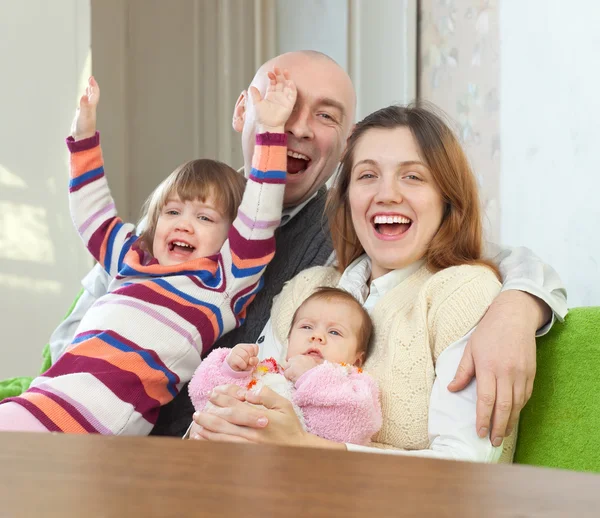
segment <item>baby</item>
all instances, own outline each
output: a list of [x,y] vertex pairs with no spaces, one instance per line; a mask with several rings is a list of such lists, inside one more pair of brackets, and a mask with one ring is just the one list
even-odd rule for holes
[[93,256],[113,278],[106,295],[97,300],[81,321],[72,344],[50,369],[35,379],[27,393],[0,403],[0,430],[16,430],[114,434],[148,434],[156,420],[160,406],[172,400],[200,363],[201,354],[207,352],[219,337],[243,323],[247,307],[261,286],[261,275],[274,254],[274,232],[280,221],[286,175],[287,150],[284,127],[296,101],[296,88],[286,73],[276,68],[269,75],[270,81],[264,100],[256,88],[250,87],[249,109],[254,111],[256,142],[252,169],[244,192],[244,178],[227,165],[211,160],[195,160],[178,167],[156,190],[146,203],[147,230],[138,238],[134,225],[120,221],[106,181],[96,125],[96,112],[100,91],[94,78],[90,78],[86,93],[81,99],[67,144],[71,154],[70,206],[73,223]]
[[[339,288],[320,288],[308,297],[295,312],[289,332],[286,360],[281,366],[273,358],[258,361],[259,347],[255,344],[239,344],[232,349],[215,349],[199,366],[189,385],[189,393],[196,410],[203,410],[211,405],[208,399],[213,389],[218,385],[234,384],[247,388],[269,387],[290,400],[306,430],[323,438],[343,443],[368,444],[371,437],[381,428],[382,420],[378,389],[374,380],[360,369],[367,356],[372,327],[369,315],[353,296]],[[198,428],[195,424],[190,432],[195,433]]]

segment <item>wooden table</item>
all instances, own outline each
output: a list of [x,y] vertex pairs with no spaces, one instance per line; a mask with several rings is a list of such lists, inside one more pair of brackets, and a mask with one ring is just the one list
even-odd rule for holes
[[425,459],[311,449],[209,443],[156,437],[140,438],[0,433],[0,517],[7,517],[168,517],[217,516],[245,517],[333,517],[434,516],[438,517],[555,516],[600,516],[600,475],[594,475],[519,466],[494,466]]

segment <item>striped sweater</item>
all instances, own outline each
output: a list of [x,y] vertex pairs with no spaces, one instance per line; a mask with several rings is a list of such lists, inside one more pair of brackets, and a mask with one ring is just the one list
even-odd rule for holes
[[98,135],[81,141],[66,140],[71,154],[70,206],[74,224],[90,252],[112,277],[108,293],[99,299],[85,315],[67,352],[21,396],[4,401],[0,406],[0,429],[42,430],[75,433],[128,434],[148,434],[157,419],[159,408],[173,399],[184,384],[190,380],[201,359],[219,337],[243,323],[247,307],[262,285],[262,274],[275,252],[274,232],[280,221],[286,173],[286,134],[257,134],[253,166],[237,216],[218,255],[193,260],[173,266],[162,266],[152,257],[140,249],[134,225],[123,223],[118,217],[106,181]]

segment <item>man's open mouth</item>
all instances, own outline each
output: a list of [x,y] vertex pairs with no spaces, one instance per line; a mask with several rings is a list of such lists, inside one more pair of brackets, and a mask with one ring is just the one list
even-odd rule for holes
[[287,150],[287,173],[294,175],[302,173],[309,167],[311,160],[309,157],[301,153],[296,152],[292,150]]
[[187,255],[191,255],[194,251],[195,247],[190,244],[180,240],[175,240],[168,243],[168,248],[170,252],[175,252]]
[[398,215],[377,215],[372,218],[372,223],[377,233],[386,236],[399,236],[405,233],[412,225],[412,220],[404,216]]

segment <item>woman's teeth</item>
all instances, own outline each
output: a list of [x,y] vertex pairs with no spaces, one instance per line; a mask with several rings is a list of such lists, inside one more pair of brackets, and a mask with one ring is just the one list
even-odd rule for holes
[[396,223],[407,224],[411,223],[411,220],[405,217],[401,216],[375,216],[374,221],[375,224],[391,224]]

